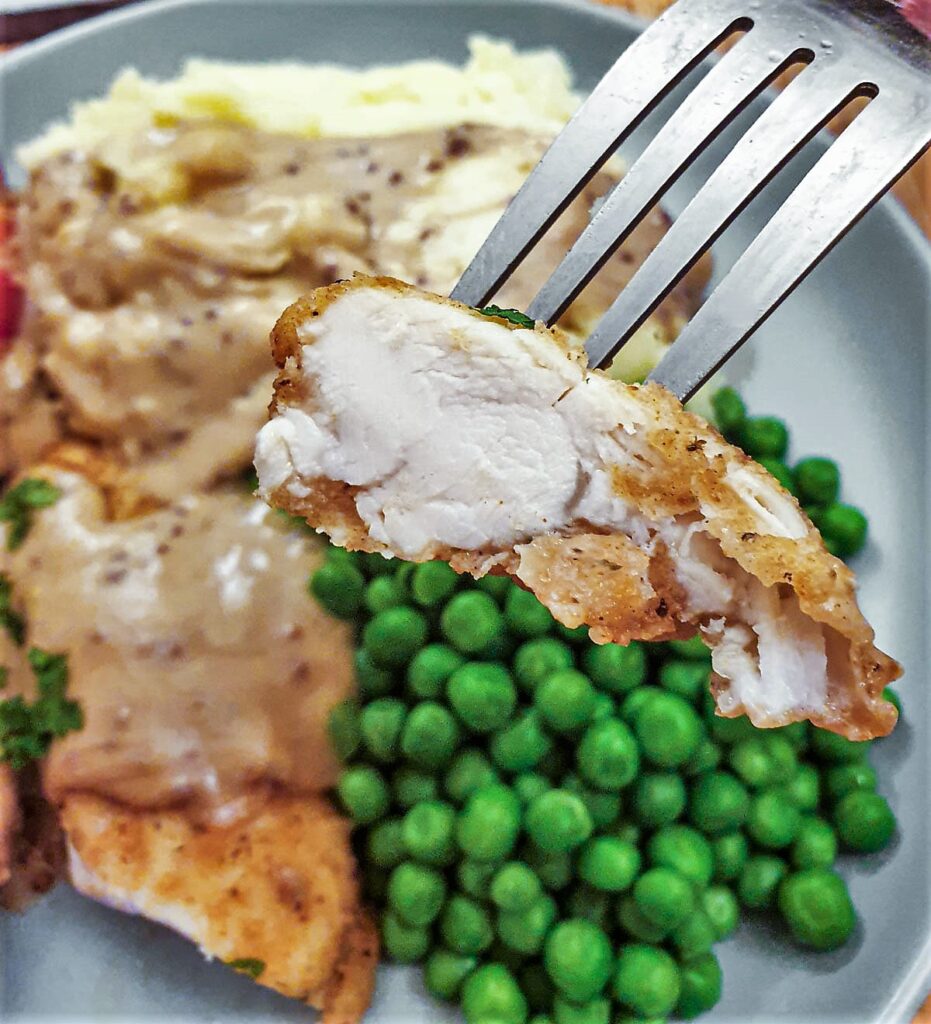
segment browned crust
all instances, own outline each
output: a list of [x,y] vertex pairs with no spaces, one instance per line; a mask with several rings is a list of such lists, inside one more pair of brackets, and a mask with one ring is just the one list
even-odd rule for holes
[[12,863],[14,839],[20,828],[21,820],[14,776],[9,766],[0,763],[0,888],[10,880]]
[[[849,678],[831,679],[825,712],[811,716],[814,723],[858,739],[889,733],[896,720],[895,708],[881,696],[883,687],[901,674],[898,664],[874,646],[874,633],[857,606],[853,573],[829,552],[795,500],[764,469],[727,441],[704,420],[684,410],[676,398],[656,384],[628,385],[612,380],[612,386],[627,393],[643,413],[644,425],[639,431],[648,451],[641,470],[614,467],[615,490],[649,517],[692,517],[705,520],[704,530],[718,541],[723,552],[764,585],[792,588],[805,615],[837,632],[841,649],[832,650],[833,660],[847,663]],[[563,537],[537,538],[522,547],[520,559],[513,551],[459,552],[436,545],[424,557],[449,559],[456,569],[480,575],[494,567],[519,574],[558,618],[571,626],[585,621],[597,642],[660,638],[693,633],[699,623],[683,623],[676,613],[685,604],[669,556],[659,550],[645,572],[653,594],[637,593],[631,584],[632,554],[621,544],[610,545],[580,524]],[[301,369],[301,343],[313,341],[310,324],[331,304],[355,289],[375,288],[457,307],[473,317],[483,316],[470,308],[390,278],[358,276],[315,291],[287,309],[272,332],[272,346],[280,371],[270,412],[295,404],[313,416],[314,401]],[[311,493],[297,499],[282,486],[269,496],[272,503],[304,518],[324,532],[338,534],[350,549],[385,552],[385,547],[371,539],[355,508],[356,489],[336,480],[301,480]],[[808,525],[808,533],[799,539],[762,535],[753,511],[725,480],[726,472],[747,472],[763,490],[792,504]],[[537,324],[534,330],[569,352],[562,334]],[[571,357],[582,360],[583,354],[573,350]],[[579,592],[583,579],[589,591]]]
[[115,903],[131,901],[142,914],[153,917],[173,906],[187,922],[183,932],[209,954],[225,961],[241,958],[257,959],[266,964],[258,983],[325,1010],[327,1024],[352,1024],[363,1016],[371,994],[377,957],[377,939],[361,905],[348,824],[324,798],[280,796],[270,800],[253,818],[226,828],[195,826],[183,812],[134,810],[94,795],[69,795],[61,808],[61,819],[71,847],[94,880],[80,885],[89,894]]

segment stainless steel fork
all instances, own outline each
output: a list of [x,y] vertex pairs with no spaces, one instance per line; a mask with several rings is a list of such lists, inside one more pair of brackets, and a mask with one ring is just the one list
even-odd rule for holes
[[590,223],[525,311],[536,320],[554,322],[690,162],[788,66],[806,65],[749,128],[706,181],[595,328],[585,344],[591,366],[605,366],[709,246],[791,158],[844,107],[861,95],[870,101],[806,175],[709,296],[650,375],[685,401],[747,338],[861,216],[931,144],[931,44],[883,0],[678,0],[625,51],[539,161],[452,292],[452,297],[474,306],[484,305],[596,171],[667,94],[724,40],[741,36],[689,94],[598,209]]

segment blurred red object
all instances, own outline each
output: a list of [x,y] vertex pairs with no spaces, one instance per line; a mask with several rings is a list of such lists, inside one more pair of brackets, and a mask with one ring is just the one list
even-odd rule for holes
[[926,36],[931,37],[931,0],[902,0],[898,5],[901,14]]

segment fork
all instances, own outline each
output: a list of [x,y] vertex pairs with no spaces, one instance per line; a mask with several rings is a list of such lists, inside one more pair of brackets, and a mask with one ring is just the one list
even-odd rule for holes
[[855,98],[866,97],[867,104],[824,153],[720,281],[649,376],[685,401],[711,376],[931,143],[931,44],[883,0],[678,0],[621,55],[542,157],[450,294],[467,305],[483,306],[611,154],[674,87],[720,44],[740,36],[688,95],[610,193],[526,310],[533,319],[553,324],[662,195],[707,145],[785,70],[798,65],[800,72],[773,100],[717,166],[588,337],[585,346],[590,365],[604,367],[711,244],[796,153]]

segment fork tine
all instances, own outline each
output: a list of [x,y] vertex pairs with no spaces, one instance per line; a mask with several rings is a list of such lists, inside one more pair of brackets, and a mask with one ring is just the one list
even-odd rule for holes
[[728,124],[788,66],[801,60],[801,52],[794,42],[787,44],[780,24],[775,33],[768,26],[756,25],[724,55],[686,98],[627,171],[526,310],[533,319],[552,323],[560,316],[653,205],[689,164]]
[[509,205],[452,292],[451,297],[475,307],[484,304],[522,260],[528,251],[580,191],[610,154],[670,90],[720,42],[735,31],[751,24],[731,0],[680,0],[634,41],[615,63],[552,144]]
[[[712,293],[650,376],[685,400],[727,359],[910,165],[931,145],[931,121],[928,117],[927,100],[899,102],[902,97],[881,93],[847,128],[801,182]],[[910,129],[923,117],[928,127],[923,137]]]
[[859,89],[858,69],[839,64],[815,61],[785,88],[764,111],[705,182],[594,329],[585,346],[591,366],[604,366],[698,259],[701,254],[776,173]]

